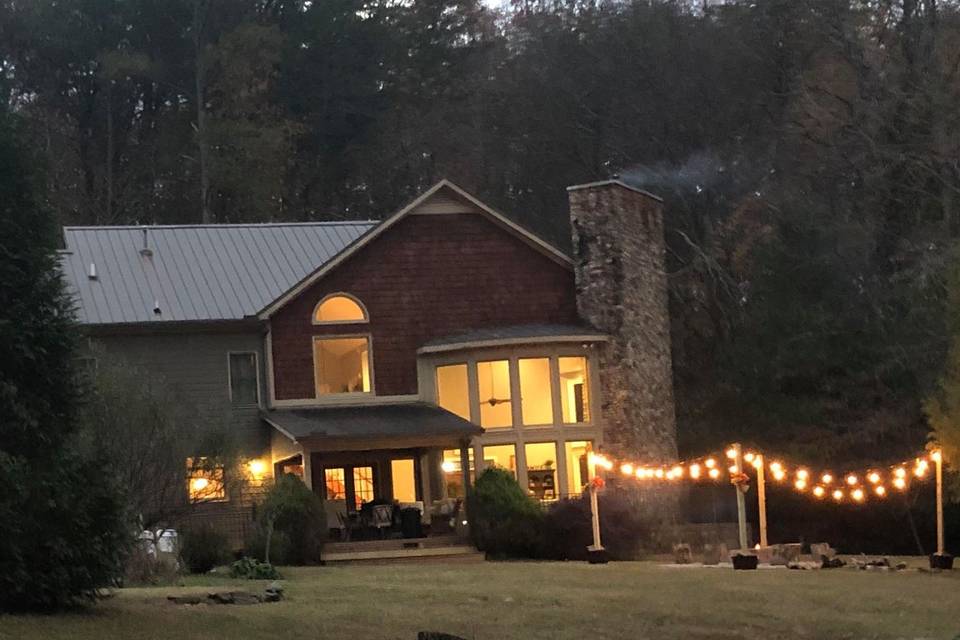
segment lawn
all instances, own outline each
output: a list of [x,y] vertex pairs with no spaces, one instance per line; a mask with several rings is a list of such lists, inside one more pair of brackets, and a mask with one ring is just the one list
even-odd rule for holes
[[491,563],[285,568],[287,599],[280,603],[243,606],[167,604],[166,595],[229,588],[261,588],[266,584],[204,578],[187,580],[185,586],[129,589],[87,611],[54,616],[0,616],[0,636],[3,640],[135,638],[139,640],[288,639],[387,638],[414,639],[418,630],[442,630],[476,640],[523,638],[647,638],[659,640],[712,638],[955,638],[960,632],[960,571],[939,575],[912,571],[885,573],[850,570],[734,572],[730,569],[667,567],[652,563],[613,563],[602,567],[576,563]]

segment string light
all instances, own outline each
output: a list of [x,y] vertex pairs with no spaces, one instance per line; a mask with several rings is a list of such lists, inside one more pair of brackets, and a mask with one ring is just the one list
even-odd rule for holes
[[628,463],[624,463],[621,467],[621,472],[626,475],[633,475],[634,471],[634,466]]
[[752,465],[755,469],[759,469],[763,466],[763,462],[761,457],[758,456],[753,459],[751,463]]
[[894,474],[896,478],[905,478],[906,474],[906,470],[902,467],[899,467],[894,470]]
[[833,477],[830,473],[826,473],[822,475],[821,480],[823,484],[827,484],[827,485],[831,483],[833,479]]
[[705,466],[709,469],[713,469],[716,465],[716,461],[712,458],[709,458],[704,461]]
[[807,485],[806,480],[798,478],[795,482],[794,484],[795,488],[799,491],[803,491],[805,490]]
[[749,463],[751,463],[755,460],[756,456],[753,452],[749,452],[744,455],[744,460]]
[[699,464],[692,464],[689,469],[690,477],[693,479],[698,479],[701,473],[701,469]]
[[886,490],[884,486],[883,485],[879,485],[875,487],[875,493],[880,497],[884,497],[886,494]]
[[846,481],[848,485],[853,486],[857,484],[858,483],[858,479],[856,475],[852,474],[851,474],[846,477]]
[[942,461],[942,455],[941,450],[938,449],[933,451],[930,455],[931,459],[935,462],[939,462],[938,463]]
[[807,480],[809,476],[809,472],[805,469],[799,469],[796,473],[798,480],[802,480],[805,481]]
[[833,497],[835,501],[840,501],[843,499],[844,495],[843,491],[839,489],[837,489],[833,491],[832,496]]
[[714,467],[710,469],[709,474],[710,478],[715,479],[719,477],[720,473],[719,469],[718,469]]
[[893,480],[894,485],[897,489],[902,490],[906,487],[906,483],[905,479],[901,477],[898,477]]
[[869,473],[867,477],[869,481],[873,484],[877,484],[880,482],[881,478],[880,474],[874,471]]
[[732,448],[730,448],[726,450],[726,457],[732,460],[736,458],[737,457],[737,453],[736,449],[731,447]]
[[731,465],[728,469],[729,473],[733,475],[733,474],[737,474],[739,471],[737,465]]
[[855,488],[851,495],[855,501],[860,502],[864,500],[864,491],[860,488]]
[[654,476],[657,478],[663,478],[664,476],[664,472],[662,468],[659,468],[654,471]]
[[673,467],[671,471],[675,479],[676,478],[682,478],[683,476],[683,468],[678,465]]
[[814,487],[813,492],[814,496],[818,498],[822,498],[824,496],[825,492],[825,491],[824,487],[818,485]]

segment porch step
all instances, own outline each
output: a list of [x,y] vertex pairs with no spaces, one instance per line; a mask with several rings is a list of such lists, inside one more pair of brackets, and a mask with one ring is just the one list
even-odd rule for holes
[[322,557],[324,564],[378,564],[440,562],[483,562],[485,555],[471,546],[464,546],[427,549],[419,549],[396,551],[363,551],[344,553],[323,553]]
[[324,553],[346,553],[364,551],[381,551],[425,549],[459,546],[469,544],[463,539],[454,535],[443,535],[417,538],[401,539],[368,540],[328,543],[324,545]]

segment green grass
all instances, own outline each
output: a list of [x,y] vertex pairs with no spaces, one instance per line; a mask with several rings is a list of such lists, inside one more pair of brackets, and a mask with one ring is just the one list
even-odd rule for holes
[[281,603],[246,606],[179,606],[166,603],[166,595],[229,588],[261,589],[266,583],[188,578],[183,586],[127,589],[87,611],[51,616],[0,616],[0,637],[4,640],[134,638],[140,640],[286,639],[393,638],[413,640],[418,630],[440,630],[479,640],[505,640],[513,638],[648,638],[658,640],[702,638],[952,638],[960,633],[960,570],[951,574],[862,572],[854,570],[734,572],[730,569],[666,567],[651,563],[613,563],[602,567],[576,563],[490,563],[476,564],[436,564],[284,569],[287,600]]

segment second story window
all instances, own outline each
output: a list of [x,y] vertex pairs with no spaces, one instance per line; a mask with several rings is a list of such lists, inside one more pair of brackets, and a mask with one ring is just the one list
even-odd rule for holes
[[346,393],[369,393],[371,389],[370,349],[368,337],[315,337],[313,346],[316,389],[317,396]]
[[313,324],[340,324],[363,323],[368,321],[368,316],[364,307],[357,298],[344,294],[332,294],[321,300],[314,310]]
[[470,408],[468,386],[468,372],[466,363],[436,367],[437,405],[457,415],[466,420],[470,420]]
[[242,406],[258,405],[257,355],[253,352],[243,352],[241,353],[230,353],[228,361],[229,371],[229,385],[230,397],[232,404]]
[[480,426],[487,428],[500,428],[509,427],[513,425],[510,368],[508,360],[477,362],[477,375],[479,392],[480,412]]

